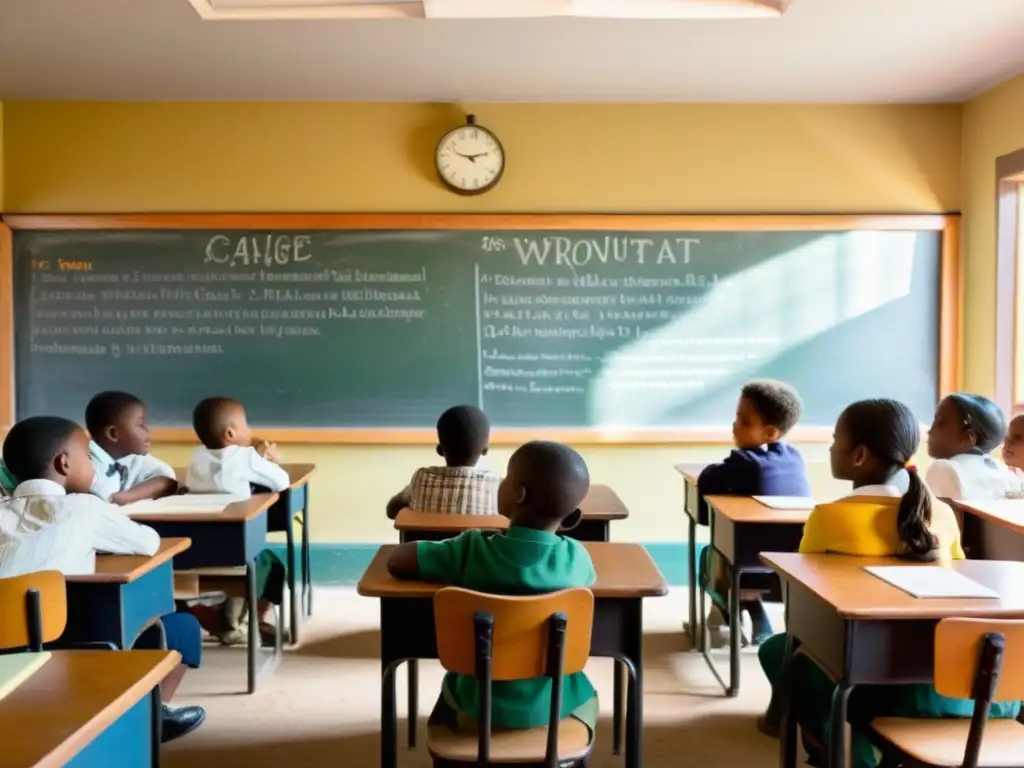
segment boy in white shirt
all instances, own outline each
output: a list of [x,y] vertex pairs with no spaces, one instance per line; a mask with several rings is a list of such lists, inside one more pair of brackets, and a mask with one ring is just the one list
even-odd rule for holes
[[[284,491],[291,483],[288,473],[278,464],[279,457],[273,444],[253,437],[244,407],[239,401],[223,397],[204,398],[193,410],[193,428],[202,445],[194,453],[188,470],[186,485],[191,493],[221,493],[249,497],[254,490]],[[218,616],[211,615],[208,609],[197,607],[190,609],[206,629],[226,646],[246,642],[247,634],[239,627],[245,602],[239,598],[228,598],[222,605]],[[282,604],[285,575],[284,565],[274,553],[267,548],[256,557],[256,577],[261,619],[267,618],[274,605]],[[266,644],[272,644],[275,630],[267,621],[261,621],[261,634]]]
[[149,455],[150,441],[145,405],[139,398],[125,392],[107,391],[94,396],[86,408],[85,421],[92,440],[89,447],[90,456],[96,473],[91,492],[100,498],[115,504],[123,505],[146,499],[160,498],[177,493],[178,485],[173,469],[167,464]]
[[[58,570],[67,575],[94,574],[97,551],[130,555],[154,555],[161,541],[154,529],[135,523],[114,506],[90,494],[95,472],[90,456],[88,435],[77,424],[62,418],[42,416],[25,419],[12,428],[3,442],[3,463],[18,482],[11,497],[0,500],[0,579],[45,570]],[[168,649],[181,652],[183,663],[162,682],[163,699],[169,700],[188,666],[199,667],[201,655],[201,639],[198,625],[190,615],[178,613],[162,617]],[[163,705],[163,741],[179,738],[199,726],[205,718],[203,707],[183,707],[175,710]]]
[[993,401],[979,395],[955,392],[943,399],[937,408],[932,425],[928,433],[928,453],[934,460],[925,477],[926,483],[935,496],[942,499],[963,500],[988,500],[1020,495],[1023,481],[989,455],[1005,439],[1006,425],[1002,411]]

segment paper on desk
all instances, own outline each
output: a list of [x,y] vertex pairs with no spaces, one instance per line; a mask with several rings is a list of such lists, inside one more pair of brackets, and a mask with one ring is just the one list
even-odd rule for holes
[[763,505],[773,509],[788,510],[809,510],[814,508],[815,504],[814,498],[794,496],[753,496],[752,498]]
[[217,514],[222,512],[227,505],[240,501],[244,501],[248,497],[228,494],[183,494],[156,499],[139,501],[122,508],[125,513],[131,516],[153,514],[186,513],[192,514],[201,513]]
[[992,590],[957,572],[943,566],[865,566],[864,570],[880,579],[917,598],[999,598],[998,594]]
[[33,653],[27,652],[0,656],[0,699],[17,689],[21,684],[32,676],[51,656],[51,652],[43,652]]

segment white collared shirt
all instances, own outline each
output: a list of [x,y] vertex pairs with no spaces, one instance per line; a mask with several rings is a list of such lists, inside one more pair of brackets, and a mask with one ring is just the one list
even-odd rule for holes
[[1024,481],[989,455],[975,454],[961,454],[947,459],[936,460],[929,468],[925,480],[935,497],[957,500],[994,500],[1020,495],[1024,488]]
[[278,465],[261,456],[254,447],[229,446],[219,449],[198,448],[194,453],[189,467],[186,484],[191,493],[223,493],[241,497],[250,497],[252,485],[259,485],[276,492],[282,491],[289,487],[291,481],[286,471]]
[[114,493],[128,490],[140,484],[158,477],[175,478],[175,472],[169,465],[150,455],[128,455],[116,460],[111,457],[109,453],[94,441],[90,441],[89,450],[91,459],[95,469],[95,476],[90,492],[107,502]]
[[36,479],[19,484],[11,497],[0,500],[0,579],[43,570],[58,570],[67,575],[94,574],[96,553],[152,555],[159,549],[160,539],[155,530],[132,521],[117,507],[88,494],[67,494],[63,487],[50,480]]

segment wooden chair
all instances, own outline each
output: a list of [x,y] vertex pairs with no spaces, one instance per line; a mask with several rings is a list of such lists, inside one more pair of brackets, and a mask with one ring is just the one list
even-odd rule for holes
[[[446,588],[435,594],[434,603],[438,657],[447,671],[476,677],[480,686],[479,715],[477,733],[457,731],[446,725],[429,724],[427,746],[437,768],[467,764],[482,766],[514,764],[546,768],[583,765],[594,743],[589,729],[573,717],[560,719],[563,676],[582,671],[589,657],[594,609],[593,594],[587,589],[571,589],[545,595],[518,597],[489,595],[458,588]],[[552,681],[549,726],[539,728],[491,730],[492,682],[528,679],[548,676]]]
[[1024,621],[1011,621],[953,618],[940,621],[936,627],[934,678],[936,691],[946,697],[974,700],[974,713],[971,719],[924,719],[878,718],[871,722],[871,738],[883,753],[882,766],[902,766],[906,768],[945,767],[968,768],[1024,768],[1024,725],[1011,719],[988,720],[989,706],[994,702],[1024,699]]
[[37,652],[43,650],[43,644],[55,641],[63,634],[67,620],[67,599],[64,575],[58,571],[41,571],[16,577],[0,579],[0,650],[27,649]]

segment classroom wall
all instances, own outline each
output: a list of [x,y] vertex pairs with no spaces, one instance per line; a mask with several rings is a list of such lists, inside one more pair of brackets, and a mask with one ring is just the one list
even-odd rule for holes
[[0,102],[0,212],[4,211],[4,138],[3,107],[3,102]]
[[996,217],[996,158],[1024,147],[1024,74],[982,94],[964,105],[963,124],[962,179],[963,183],[965,298],[966,308],[964,334],[964,389],[992,395],[995,384],[995,369]]
[[[510,158],[500,187],[478,199],[464,199],[446,192],[435,179],[431,155],[439,135],[462,120],[453,108],[438,105],[305,103],[113,104],[8,102],[5,106],[6,204],[10,212],[226,211],[787,212],[937,213],[960,209],[962,107],[953,105],[471,105],[481,123],[497,131]],[[321,470],[312,487],[314,539],[328,542],[381,542],[395,539],[382,508],[417,466],[434,460],[430,447],[329,447],[286,446],[287,459],[316,461]],[[681,482],[671,466],[678,461],[709,459],[724,454],[726,446],[595,448],[583,450],[595,481],[613,485],[632,511],[630,519],[612,530],[616,539],[650,542],[684,541]],[[836,493],[825,464],[826,446],[806,447],[816,491]],[[188,462],[187,447],[158,445],[155,451],[174,464]],[[502,469],[508,451],[496,450],[491,465]]]

